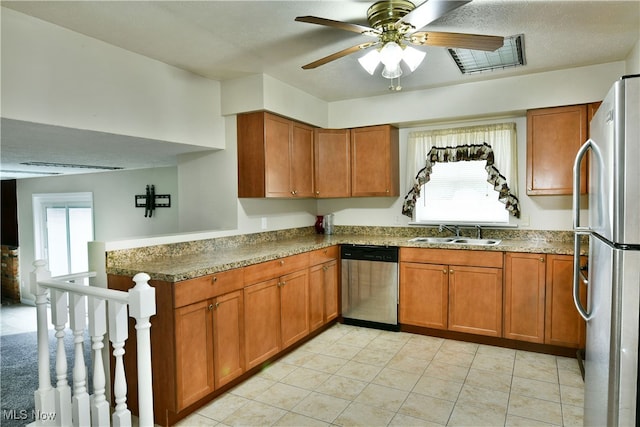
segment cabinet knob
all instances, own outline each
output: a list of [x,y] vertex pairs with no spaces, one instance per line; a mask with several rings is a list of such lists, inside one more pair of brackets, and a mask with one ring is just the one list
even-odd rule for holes
[[215,283],[217,282],[217,276],[213,276],[212,278],[212,282]]
[[285,263],[284,260],[280,260],[280,264],[282,267]]
[[539,258],[540,262],[544,263],[545,262],[545,258],[543,257],[541,257]]
[[447,274],[448,272],[449,271],[445,268],[445,270],[444,268],[442,272],[444,273],[442,274]]
[[291,193],[291,194],[295,196],[297,193],[297,191],[296,190],[292,190]]
[[454,270],[449,270],[450,275],[451,274],[454,274]]
[[316,191],[316,195],[319,195],[320,193],[320,191]]
[[209,311],[213,310],[214,306],[213,304],[209,304],[208,309]]
[[323,271],[326,271],[324,272],[328,271],[329,267],[327,266],[323,266]]

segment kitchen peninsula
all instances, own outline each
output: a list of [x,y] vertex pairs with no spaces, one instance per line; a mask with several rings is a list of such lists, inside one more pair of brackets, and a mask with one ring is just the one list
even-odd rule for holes
[[[152,318],[152,361],[154,377],[154,407],[156,424],[170,425],[260,370],[262,366],[286,353],[340,319],[339,275],[339,244],[357,244],[400,247],[400,323],[403,331],[573,356],[584,340],[584,325],[577,319],[566,293],[555,290],[569,287],[572,276],[573,234],[568,232],[501,230],[484,230],[484,237],[501,240],[499,245],[485,246],[409,241],[416,236],[444,236],[434,227],[360,227],[338,226],[334,235],[317,235],[311,227],[107,252],[107,270],[110,288],[127,289],[132,285],[131,277],[141,271],[148,273],[156,290],[157,315]],[[478,300],[476,278],[479,272],[491,271],[490,292],[482,287],[483,299],[491,292],[492,309],[487,311],[488,315],[465,317],[455,308]],[[135,409],[136,384],[130,384],[131,407]],[[125,357],[135,358],[135,350],[128,347]],[[490,255],[492,265],[482,266],[485,255]],[[125,363],[126,369],[135,369],[135,363]],[[127,378],[136,378],[129,370]]]

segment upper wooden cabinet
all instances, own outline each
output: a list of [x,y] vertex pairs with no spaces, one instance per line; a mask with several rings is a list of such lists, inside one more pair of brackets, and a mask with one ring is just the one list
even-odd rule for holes
[[313,127],[266,112],[255,112],[237,115],[238,149],[238,197],[270,197],[279,198],[302,197],[313,197]]
[[[573,164],[578,150],[588,137],[588,127],[590,119],[600,103],[567,106],[536,109],[527,111],[527,195],[569,195],[573,193]],[[581,179],[581,193],[587,193],[587,183],[586,162],[583,161]]]
[[314,160],[315,186],[315,196],[319,198],[326,198],[351,197],[351,154],[350,133],[350,129],[315,129],[314,134],[314,142],[315,156]]
[[397,128],[389,125],[374,126],[351,129],[351,195],[355,197],[366,196],[399,196],[399,133]]

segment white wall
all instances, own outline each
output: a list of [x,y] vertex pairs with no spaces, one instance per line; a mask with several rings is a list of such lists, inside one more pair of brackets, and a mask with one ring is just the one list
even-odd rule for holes
[[[104,242],[137,236],[145,236],[178,233],[177,182],[177,167],[160,168],[72,175],[55,177],[21,179],[17,181],[18,228],[20,245],[20,274],[24,291],[35,256],[32,199],[33,193],[58,193],[89,192],[93,193],[94,235],[95,240]],[[135,208],[135,194],[145,194],[146,184],[155,186],[156,194],[171,194],[172,208],[158,208],[151,218],[144,218],[144,208]]]
[[626,67],[625,74],[640,74],[640,38],[627,57],[626,60]]
[[224,124],[220,111],[220,83],[199,76],[6,8],[1,8],[2,40],[1,82],[2,88],[1,108],[3,117],[31,122],[203,146],[209,148],[224,148]]

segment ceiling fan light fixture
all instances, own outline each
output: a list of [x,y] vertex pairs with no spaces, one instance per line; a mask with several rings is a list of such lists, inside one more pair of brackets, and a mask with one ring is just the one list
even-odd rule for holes
[[361,66],[372,76],[380,63],[380,52],[376,49],[372,49],[366,54],[358,59]]
[[391,41],[386,43],[383,47],[380,52],[380,61],[386,66],[384,67],[391,70],[399,67],[400,62],[403,58],[403,51],[402,47],[395,42]]
[[403,55],[402,58],[403,60],[409,68],[412,73],[419,66],[426,56],[426,52],[419,50],[409,46],[406,46],[403,51]]
[[401,76],[403,72],[399,64],[398,64],[394,67],[385,66],[382,72],[382,76],[386,78],[391,79],[397,78]]

